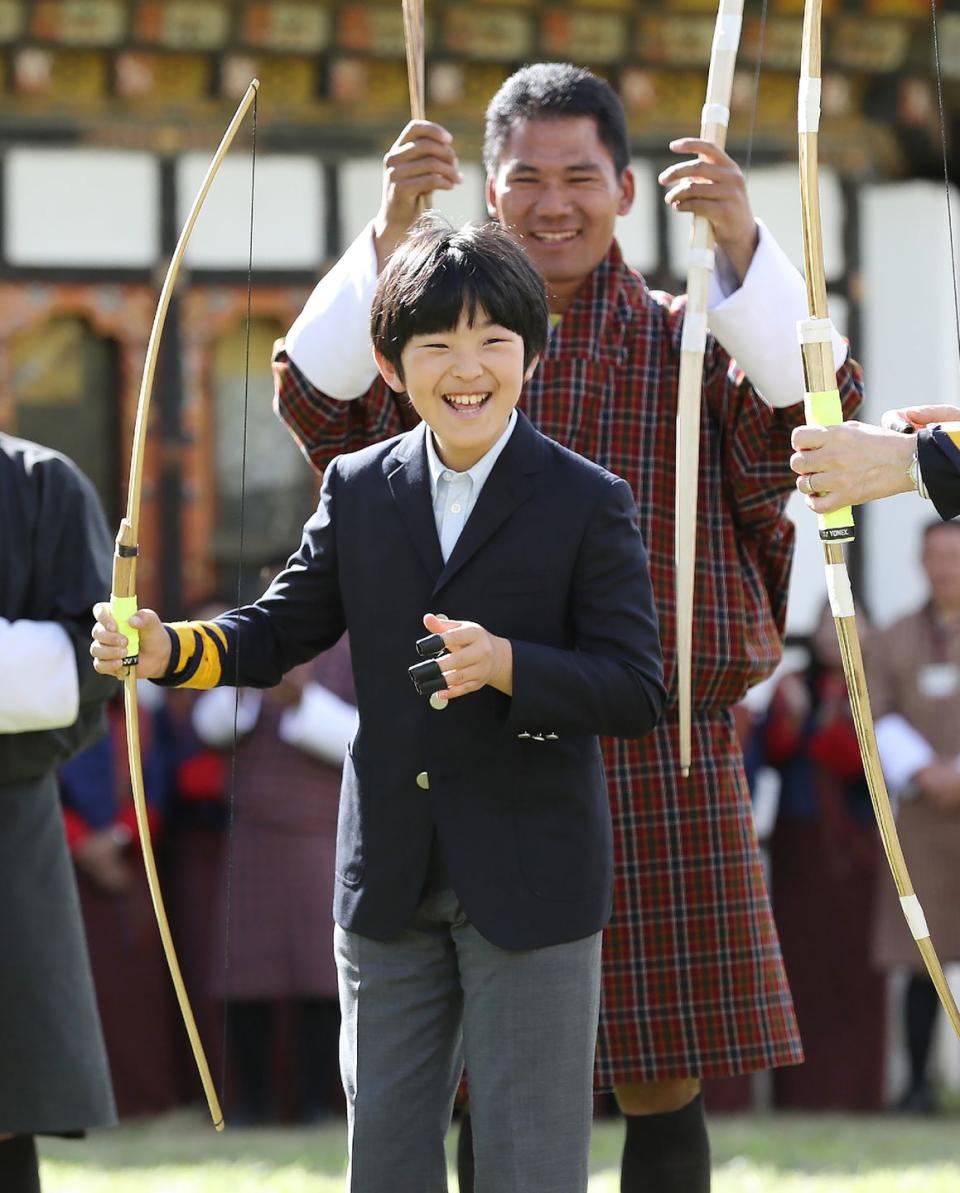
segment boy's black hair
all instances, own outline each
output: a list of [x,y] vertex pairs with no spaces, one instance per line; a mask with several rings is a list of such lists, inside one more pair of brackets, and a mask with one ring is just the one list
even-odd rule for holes
[[373,345],[401,375],[400,358],[405,345],[416,335],[450,331],[457,327],[465,311],[471,327],[480,307],[491,320],[520,336],[524,344],[524,367],[544,351],[549,333],[549,317],[544,282],[517,242],[498,223],[468,224],[457,231],[435,212],[423,214],[396,250],[381,275],[373,303],[370,326]]
[[568,63],[541,63],[523,67],[507,79],[490,101],[486,114],[483,159],[488,174],[495,175],[506,139],[517,122],[527,119],[556,119],[589,115],[595,120],[600,141],[611,155],[618,176],[629,166],[630,154],[626,117],[621,101],[611,86],[588,70]]

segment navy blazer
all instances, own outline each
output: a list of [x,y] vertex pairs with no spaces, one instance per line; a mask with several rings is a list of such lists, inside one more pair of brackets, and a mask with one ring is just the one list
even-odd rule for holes
[[[334,917],[344,928],[378,939],[391,939],[409,925],[423,891],[435,835],[452,886],[472,923],[500,948],[523,949],[578,939],[598,931],[609,917],[612,882],[611,824],[598,735],[641,736],[657,724],[664,698],[658,628],[645,550],[635,523],[635,502],[627,483],[539,434],[521,412],[446,565],[441,556],[430,489],[423,424],[406,434],[334,460],[325,473],[319,507],[305,527],[300,549],[258,602],[218,619],[232,655],[239,631],[239,682],[263,687],[277,683],[284,672],[330,646],[349,628],[360,724],[344,766],[338,829]],[[476,622],[513,643],[513,696],[485,687],[436,710],[416,691],[407,674],[427,611]],[[225,661],[223,682],[234,682],[232,661]]]

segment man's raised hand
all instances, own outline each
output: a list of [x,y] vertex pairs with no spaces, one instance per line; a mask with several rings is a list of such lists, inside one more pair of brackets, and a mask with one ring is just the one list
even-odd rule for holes
[[676,210],[706,217],[712,224],[717,244],[724,252],[741,283],[745,277],[758,243],[758,230],[751,210],[744,177],[737,163],[726,153],[710,142],[695,138],[680,138],[670,142],[669,149],[676,154],[695,154],[700,156],[668,166],[659,176],[658,182],[668,190],[663,201]]
[[463,180],[451,134],[440,125],[427,121],[410,121],[384,157],[383,185],[381,204],[374,222],[374,237],[379,271],[383,269],[388,259],[417,217],[419,199],[438,190],[451,190]]

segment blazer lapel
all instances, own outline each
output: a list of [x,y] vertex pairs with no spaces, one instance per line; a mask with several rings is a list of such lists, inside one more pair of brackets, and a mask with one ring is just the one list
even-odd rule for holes
[[432,502],[424,439],[427,424],[420,424],[401,439],[396,448],[384,460],[383,466],[387,481],[404,525],[413,545],[431,577],[435,577],[442,571],[443,563]]
[[523,412],[518,412],[518,423],[487,480],[455,546],[434,587],[434,595],[450,581],[482,546],[489,540],[512,513],[531,496],[534,490],[534,476],[542,467],[542,441]]

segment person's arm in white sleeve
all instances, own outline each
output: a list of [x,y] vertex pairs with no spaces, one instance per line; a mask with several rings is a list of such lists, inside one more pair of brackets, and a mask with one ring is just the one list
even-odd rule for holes
[[330,397],[346,401],[365,394],[377,375],[369,329],[371,309],[378,278],[377,260],[371,222],[361,233],[336,264],[319,282],[285,338],[286,355],[314,387]]
[[900,799],[914,798],[918,793],[914,780],[919,772],[936,761],[936,753],[924,737],[900,713],[887,713],[876,722],[875,730],[877,745],[885,777],[892,792]]
[[[767,404],[775,408],[785,408],[803,400],[805,392],[801,352],[797,335],[797,322],[808,317],[805,285],[801,276],[763,223],[758,220],[759,240],[752,260],[741,286],[737,286],[735,275],[718,248],[708,300],[708,322],[710,330],[721,345],[745,372],[754,388]],[[834,366],[840,369],[848,355],[847,342],[833,329]]]
[[251,731],[256,725],[261,709],[262,698],[260,691],[246,690],[241,692],[238,705],[235,687],[221,687],[204,691],[195,701],[191,715],[193,728],[202,743],[212,748],[223,749],[233,744],[236,722],[236,737],[240,738]]
[[298,706],[286,709],[279,724],[279,736],[283,741],[338,767],[343,765],[348,744],[357,730],[357,709],[318,683],[307,683]]
[[19,733],[62,728],[75,724],[79,711],[79,686],[76,651],[69,635],[61,625],[54,621],[8,620],[0,617],[0,733]]

